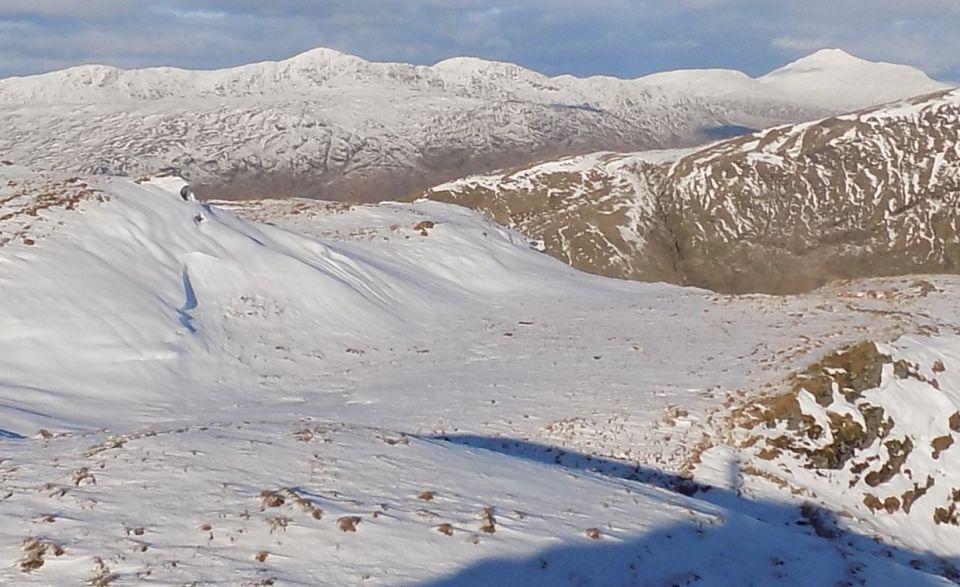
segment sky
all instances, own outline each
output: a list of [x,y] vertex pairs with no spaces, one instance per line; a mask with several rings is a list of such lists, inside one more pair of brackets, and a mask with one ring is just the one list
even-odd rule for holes
[[507,1],[447,0],[0,0],[0,77],[38,73],[84,63],[99,63],[129,68],[161,65],[208,69],[286,58],[315,47],[328,47],[372,60],[429,64],[457,55],[513,62],[547,74],[604,75],[632,78],[653,72],[684,68],[724,67],[759,75],[821,48],[840,48],[866,59],[910,64],[943,81],[960,81],[960,0],[513,0]]

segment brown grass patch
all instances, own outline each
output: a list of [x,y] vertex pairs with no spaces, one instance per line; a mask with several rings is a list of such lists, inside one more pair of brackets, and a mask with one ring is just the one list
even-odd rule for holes
[[23,541],[22,548],[25,557],[19,562],[19,567],[22,572],[29,573],[42,567],[45,563],[45,556],[49,553],[55,556],[60,556],[64,554],[64,549],[59,544],[34,538]]
[[274,508],[283,506],[285,503],[285,499],[283,495],[276,491],[264,489],[260,492],[261,506],[261,512],[267,508]]
[[338,526],[342,532],[356,532],[358,526],[362,520],[359,516],[343,516],[337,520]]
[[278,515],[266,519],[266,522],[270,529],[270,533],[272,534],[276,532],[285,532],[291,520],[289,517]]
[[96,484],[96,478],[90,471],[88,467],[82,467],[74,472],[72,478],[74,485],[76,486]]
[[940,457],[941,453],[949,448],[954,444],[954,438],[950,435],[946,435],[935,438],[932,442],[932,458],[937,459]]
[[960,432],[960,412],[956,412],[950,416],[949,421],[949,426],[952,431],[956,432]]
[[496,532],[496,521],[492,507],[485,507],[480,513],[481,526],[480,530],[485,533],[492,534]]

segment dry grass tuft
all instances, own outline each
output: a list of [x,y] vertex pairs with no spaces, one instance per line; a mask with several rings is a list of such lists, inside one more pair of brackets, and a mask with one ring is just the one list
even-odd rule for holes
[[447,522],[436,527],[437,531],[448,536],[453,536],[453,526]]
[[110,450],[122,448],[126,444],[127,440],[126,438],[114,436],[107,439],[107,440],[100,444],[93,446],[84,453],[84,457],[89,458]]
[[28,573],[40,568],[45,564],[45,555],[52,554],[58,557],[63,555],[65,551],[62,546],[56,543],[45,541],[35,538],[29,538],[23,542],[22,549],[24,553],[24,558],[19,562],[19,567],[22,572]]
[[426,490],[420,493],[417,497],[419,500],[426,501],[432,501],[436,496],[435,492]]
[[262,563],[266,561],[269,555],[269,552],[265,551],[259,551],[254,557],[257,561]]
[[415,224],[413,227],[413,230],[420,233],[421,236],[428,236],[428,230],[435,228],[435,224],[433,221],[425,220]]
[[315,520],[322,520],[324,516],[323,510],[317,506],[310,500],[299,493],[297,489],[288,487],[281,490],[284,494],[300,507],[304,511],[310,514]]
[[492,534],[496,532],[496,522],[492,507],[485,507],[480,513],[481,526],[480,530],[485,533]]
[[261,511],[267,508],[274,508],[279,507],[285,504],[285,498],[281,493],[274,491],[265,489],[260,492],[261,506]]
[[601,539],[602,535],[601,531],[597,528],[589,528],[585,531],[585,535],[590,539],[595,540]]
[[72,479],[75,486],[96,484],[96,477],[90,472],[88,467],[83,467],[74,472]]
[[20,569],[24,572],[30,572],[44,566],[44,556],[48,547],[36,539],[29,539],[23,543],[23,550],[25,554],[24,558],[20,563]]
[[106,564],[101,557],[96,557],[94,561],[96,565],[95,576],[90,581],[90,585],[93,587],[106,587],[119,578],[117,574],[112,573],[110,568]]
[[285,532],[291,520],[289,517],[280,515],[268,518],[266,521],[270,529],[270,533],[272,534],[276,532]]
[[357,525],[363,520],[358,516],[344,516],[337,520],[338,525],[341,531],[346,532],[357,532]]

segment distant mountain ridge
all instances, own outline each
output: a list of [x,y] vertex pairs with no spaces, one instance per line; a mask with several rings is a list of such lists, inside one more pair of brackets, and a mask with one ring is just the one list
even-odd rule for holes
[[837,53],[813,55],[815,69],[803,60],[758,79],[727,70],[694,70],[656,74],[637,79],[548,77],[513,64],[458,57],[429,66],[371,62],[327,49],[316,49],[286,60],[212,71],[157,68],[128,71],[91,64],[42,75],[0,80],[0,154],[33,169],[83,173],[139,175],[171,167],[220,196],[305,195],[338,198],[385,199],[461,175],[545,158],[603,150],[632,150],[701,144],[725,129],[753,129],[814,118],[946,88],[913,68],[875,64]]
[[[465,57],[451,58],[430,66],[374,62],[321,47],[281,61],[257,63],[219,70],[190,70],[168,67],[127,70],[105,65],[82,65],[46,74],[0,79],[0,104],[81,103],[181,98],[262,96],[278,92],[311,92],[328,89],[337,84],[355,86],[379,85],[383,87],[425,91],[438,90],[469,97],[527,99],[552,95],[558,103],[589,104],[598,108],[615,109],[616,102],[610,89],[620,86],[621,92],[643,96],[644,92],[686,92],[707,96],[763,94],[771,101],[792,102],[826,108],[858,108],[948,88],[913,67],[865,61],[838,49],[822,50],[754,80],[740,71],[719,69],[683,70],[657,73],[630,80],[601,76],[582,78],[566,75],[552,78],[515,64]],[[837,95],[855,90],[857,95]]]
[[522,230],[547,252],[581,269],[614,277],[689,284],[726,292],[790,293],[812,289],[832,279],[960,271],[960,89],[928,95],[873,109],[807,123],[776,127],[702,148],[676,153],[601,154],[573,158],[486,176],[475,176],[436,186],[421,196],[484,211],[502,224]]

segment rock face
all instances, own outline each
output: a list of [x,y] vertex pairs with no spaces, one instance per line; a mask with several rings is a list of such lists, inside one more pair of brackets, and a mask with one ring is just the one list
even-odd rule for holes
[[39,76],[0,80],[0,156],[33,169],[82,174],[146,175],[171,167],[198,186],[200,196],[319,196],[330,199],[389,199],[469,173],[601,149],[632,150],[700,144],[709,139],[777,124],[803,121],[942,88],[919,71],[866,62],[843,54],[815,61],[816,69],[798,62],[758,80],[727,70],[676,71],[636,79],[548,77],[512,64],[460,58],[427,67],[372,62],[320,48],[287,60],[209,72],[160,68],[126,71],[104,66],[83,66]]
[[705,287],[719,291],[787,293],[812,289],[831,279],[960,270],[960,90],[921,97],[885,107],[798,125],[777,127],[686,153],[666,154],[597,155],[571,159],[489,177],[471,177],[431,189],[422,196],[477,208],[541,241],[546,251],[586,271],[633,279],[662,280]]
[[790,127],[776,128],[700,151],[678,161],[659,188],[661,211],[679,252],[678,271],[686,282],[725,291],[793,292],[817,287],[827,279],[930,272],[958,272],[960,264],[960,92],[950,92],[913,100],[887,108]]
[[[905,535],[915,528],[937,528],[955,534],[959,525],[960,481],[955,472],[957,455],[954,446],[960,427],[956,386],[947,362],[941,357],[952,356],[957,340],[953,334],[919,339],[908,336],[883,346],[867,341],[830,353],[790,379],[787,393],[752,400],[732,413],[730,433],[741,450],[743,469],[789,490],[832,500],[837,508],[859,516],[875,515],[879,526],[895,527]],[[922,296],[939,291],[928,283],[932,289],[916,289]],[[940,549],[935,540],[928,539],[930,549]],[[910,297],[910,292],[898,291],[892,295]]]
[[571,158],[492,176],[477,176],[437,186],[424,195],[428,199],[458,204],[481,211],[499,223],[512,227],[531,237],[532,245],[580,269],[607,276],[644,280],[676,281],[675,261],[671,241],[657,209],[656,193],[665,173],[663,161],[670,153],[648,153],[627,155],[606,152]]

